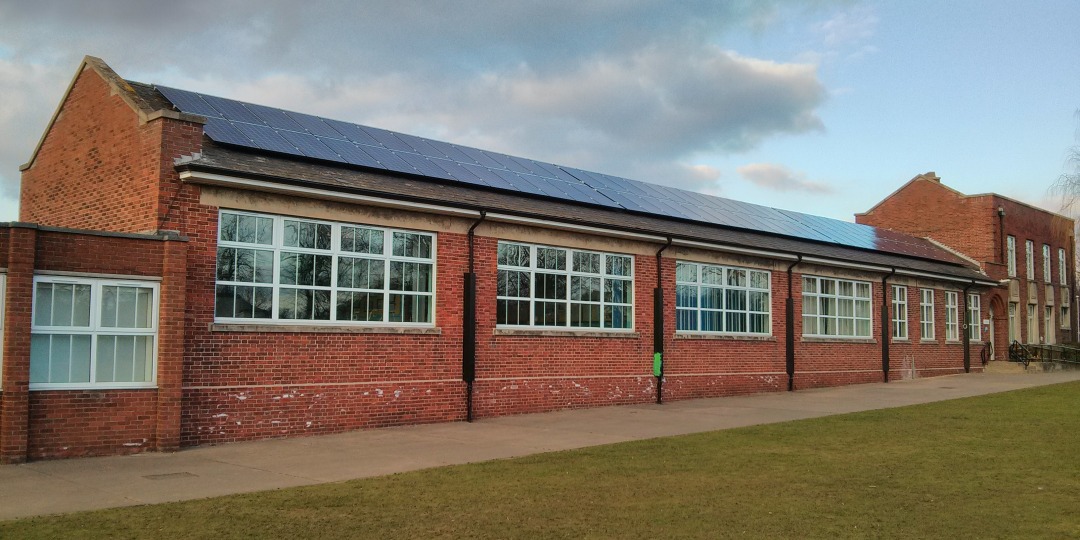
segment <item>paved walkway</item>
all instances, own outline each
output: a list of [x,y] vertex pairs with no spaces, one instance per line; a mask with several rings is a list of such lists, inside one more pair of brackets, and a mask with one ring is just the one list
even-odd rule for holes
[[189,449],[173,453],[146,453],[141,455],[34,462],[27,464],[0,466],[0,519],[192,499],[368,477],[439,466],[474,462],[641,439],[723,429],[945,400],[1079,380],[1080,371],[1030,374],[976,374],[748,396],[670,402],[663,405],[644,404],[504,417],[469,423],[438,424],[363,431],[324,436],[229,444]]

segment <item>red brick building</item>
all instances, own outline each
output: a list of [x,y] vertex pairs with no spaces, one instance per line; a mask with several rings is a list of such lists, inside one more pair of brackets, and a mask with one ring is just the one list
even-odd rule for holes
[[1075,275],[1075,222],[1070,218],[996,194],[965,195],[943,184],[932,171],[914,178],[868,211],[855,216],[856,222],[933,239],[978,262],[985,274],[1004,285],[990,292],[984,312],[990,342],[994,344],[996,358],[1003,359],[1005,348],[1011,342],[1056,344],[1075,342],[1073,330],[1075,315],[1071,309]]
[[758,206],[262,106],[124,80],[98,59],[86,58],[22,174],[21,222],[0,228],[0,257],[6,270],[0,405],[0,461],[174,449],[184,446],[584,407],[789,390],[981,370],[982,330],[963,322],[982,318],[980,295],[997,283],[968,261],[926,240],[875,228]]

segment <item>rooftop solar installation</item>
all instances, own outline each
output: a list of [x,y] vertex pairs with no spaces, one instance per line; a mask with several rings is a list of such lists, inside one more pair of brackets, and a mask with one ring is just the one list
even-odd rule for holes
[[205,134],[216,143],[395,172],[554,199],[761,232],[783,236],[949,262],[956,261],[927,240],[864,225],[747,203],[670,187],[443,142],[352,123],[161,86],[155,88],[180,111],[206,117]]

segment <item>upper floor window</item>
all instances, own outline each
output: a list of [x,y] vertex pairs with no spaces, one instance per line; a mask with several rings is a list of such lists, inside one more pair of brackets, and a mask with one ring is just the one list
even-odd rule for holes
[[871,284],[867,282],[809,276],[803,276],[803,335],[810,336],[871,337]]
[[922,340],[931,340],[935,339],[934,311],[935,297],[934,289],[920,289],[920,305],[921,323],[920,330]]
[[217,257],[215,318],[229,321],[258,321],[432,324],[434,310],[435,238],[433,234],[356,225],[222,210],[220,214]]
[[630,329],[633,325],[633,260],[632,256],[562,248],[506,242],[498,242],[497,308],[496,321],[497,325],[548,327]]
[[1032,281],[1035,279],[1034,274],[1034,247],[1033,241],[1027,240],[1025,244],[1026,256],[1026,276],[1027,280]]
[[771,335],[770,273],[766,271],[684,262],[678,262],[676,268],[676,294],[677,330],[742,334]]
[[34,295],[32,312],[30,366],[30,389],[115,388],[153,387],[156,380],[156,348],[158,284],[140,281],[39,276],[34,278]]
[[892,317],[892,337],[898,339],[908,339],[907,289],[906,286],[892,285],[892,306],[893,310]]
[[958,319],[959,321],[958,293],[954,291],[945,291],[945,312],[946,318],[945,322],[946,330],[946,341],[957,341],[960,339]]
[[968,336],[970,340],[976,341],[981,340],[981,297],[977,294],[972,293],[968,295],[967,313]]
[[1051,249],[1049,245],[1045,244],[1042,247],[1044,282],[1049,283],[1052,281],[1051,274]]
[[1011,235],[1007,237],[1007,261],[1008,277],[1016,277],[1016,241],[1015,237]]
[[1066,250],[1063,248],[1058,248],[1058,253],[1059,284],[1062,286],[1067,286],[1068,282],[1067,278],[1068,276],[1066,258]]

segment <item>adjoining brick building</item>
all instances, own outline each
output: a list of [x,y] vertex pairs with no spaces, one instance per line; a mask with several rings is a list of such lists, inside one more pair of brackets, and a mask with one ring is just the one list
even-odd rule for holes
[[920,237],[763,207],[246,103],[124,80],[100,60],[87,57],[23,172],[20,221],[0,228],[0,252],[4,273],[3,363],[0,372],[0,458],[4,461],[118,453],[416,423],[454,421],[510,414],[882,381],[980,370],[982,342],[980,296],[998,283],[969,261]]
[[976,261],[987,275],[1005,285],[990,291],[984,313],[989,338],[997,359],[1004,359],[1007,346],[1013,342],[1044,344],[1074,343],[1075,316],[1070,304],[1075,288],[1075,221],[1067,217],[993,193],[966,195],[946,186],[932,171],[917,176],[869,210],[854,217],[858,223],[889,229],[935,240]]

